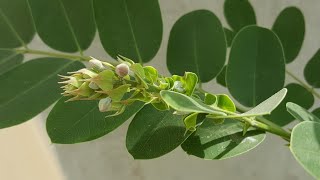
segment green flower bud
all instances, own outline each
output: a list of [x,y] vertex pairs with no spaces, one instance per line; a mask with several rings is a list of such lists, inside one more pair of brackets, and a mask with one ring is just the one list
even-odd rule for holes
[[100,100],[98,105],[100,113],[101,112],[106,112],[110,110],[112,106],[112,99],[109,97],[105,98]]
[[65,81],[57,82],[60,84],[64,84],[71,85],[77,88],[81,86],[80,85],[83,83],[79,81],[79,78],[72,76],[64,76],[58,75]]
[[122,63],[118,65],[117,65],[115,69],[116,74],[121,77],[123,77],[127,75],[128,75],[129,71],[129,67],[126,63]]

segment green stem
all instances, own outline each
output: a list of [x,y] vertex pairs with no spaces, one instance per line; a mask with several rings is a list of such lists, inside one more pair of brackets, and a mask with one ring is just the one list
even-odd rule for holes
[[[258,129],[260,129],[273,134],[280,136],[285,139],[285,140],[290,141],[291,134],[279,126],[269,121],[261,116],[258,116],[254,118],[244,117],[240,117],[242,116],[237,113],[236,113],[218,108],[216,109],[215,107],[215,110],[217,110],[225,113],[232,116],[236,119],[242,121],[240,122],[245,122]],[[208,92],[204,90],[199,88],[197,90],[203,93],[207,93]],[[237,110],[241,112],[244,112],[244,110],[239,107],[237,107]]]
[[232,112],[224,110],[222,111],[226,113],[226,114],[230,114],[230,115],[235,117],[235,119],[239,119],[243,120],[249,124],[254,127],[280,136],[285,139],[285,140],[290,141],[290,138],[291,134],[279,126],[275,124],[260,116],[256,116],[255,118],[243,117],[239,116],[239,114]]
[[14,49],[16,50],[10,49],[18,53],[23,54],[28,54],[43,55],[53,57],[63,58],[72,60],[87,61],[88,61],[93,58],[86,56],[81,55],[83,56],[69,54],[63,53],[58,53],[45,51],[30,49]]
[[[263,130],[280,136],[289,142],[290,140],[291,134],[283,129],[273,125],[264,123],[253,119],[248,119],[250,122],[251,120],[250,125],[252,125],[254,127],[258,128]],[[259,117],[256,117],[256,119],[259,119]],[[244,118],[246,119],[248,118]]]
[[[265,118],[261,116],[257,116],[256,119],[261,122],[268,125],[273,127],[277,129],[279,130],[277,131],[284,131],[288,134],[290,135],[291,134],[286,131],[280,126],[272,122],[267,119],[265,119]],[[246,111],[240,107],[237,107],[237,111],[243,113]]]
[[237,115],[222,116],[213,116],[212,118],[217,119],[226,118],[224,119],[228,118],[226,119],[241,118],[247,118],[260,116],[265,115],[267,114],[235,114]]
[[319,99],[320,99],[320,93],[316,92],[312,87],[305,83],[291,72],[290,71],[286,69],[286,73],[296,81],[302,86],[310,92]]
[[289,141],[291,136],[291,135],[292,134],[286,131],[280,126],[276,124],[261,116],[255,118],[258,120],[258,121],[270,126],[272,126],[274,128],[278,129],[278,131],[284,131],[283,133],[287,134],[288,135],[285,135],[289,137]]

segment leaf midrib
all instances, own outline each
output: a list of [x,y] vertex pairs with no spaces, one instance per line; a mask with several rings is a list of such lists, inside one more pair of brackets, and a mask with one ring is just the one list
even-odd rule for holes
[[5,22],[8,26],[12,33],[17,39],[21,44],[22,46],[26,48],[27,47],[26,44],[20,36],[18,32],[15,29],[11,22],[5,14],[2,9],[1,7],[0,10],[0,16],[2,16],[2,18],[3,18]]
[[12,54],[11,55],[6,57],[7,58],[3,58],[1,61],[0,59],[0,66],[7,62],[11,59],[12,59],[20,54],[14,54],[16,53]]
[[[159,124],[163,124],[163,126],[167,125],[163,122],[169,115],[169,117],[171,116],[171,112],[165,112],[167,113],[163,116],[162,117],[160,121],[159,121],[151,127],[150,125],[148,129],[152,129],[151,133],[150,134],[144,143],[140,146],[138,150],[134,152],[141,152],[142,149],[144,149],[146,144],[148,144],[148,143],[153,136],[156,131],[159,127]],[[183,142],[182,140],[181,145]],[[156,128],[153,127],[156,126]],[[144,134],[146,132],[145,130]],[[189,135],[191,135],[190,133]]]
[[[199,82],[201,85],[201,79],[199,67],[198,60],[197,45],[197,31],[196,27],[197,29],[196,21],[194,20],[193,36],[193,45],[194,45],[193,47],[194,61],[196,69],[196,72],[198,76]],[[194,19],[196,19],[195,17]]]
[[256,98],[256,84],[257,86],[256,81],[257,66],[257,62],[259,59],[258,60],[259,54],[259,48],[260,46],[259,41],[258,37],[259,39],[259,34],[257,33],[256,35],[257,39],[256,44],[257,50],[253,52],[255,57],[255,61],[253,61],[253,67],[254,65],[253,72],[253,82],[252,87],[253,85],[252,94],[253,92],[252,106],[256,106],[257,103]]
[[130,31],[134,42],[135,50],[137,54],[139,61],[140,64],[144,64],[143,63],[140,53],[137,42],[133,29],[131,20],[129,16],[128,8],[126,0],[122,0],[124,1],[124,6],[128,22],[129,28],[130,26]]
[[66,9],[62,1],[60,0],[58,0],[59,3],[61,7],[62,11],[63,14],[66,20],[67,24],[68,27],[71,33],[72,37],[73,38],[76,45],[78,49],[79,53],[80,51],[81,56],[83,52],[81,48],[77,38],[74,31],[73,26],[72,28],[71,22],[67,14]]
[[[162,123],[164,125],[166,124],[162,122],[168,115],[169,115],[171,114],[167,113],[161,118],[161,120],[157,122],[159,123],[154,124],[154,126],[152,127],[150,125],[148,129],[152,129],[151,132],[151,134],[150,134],[145,142],[145,143],[142,144],[144,145],[141,145],[138,151],[141,151],[153,136],[157,129],[158,129],[158,125]],[[156,127],[157,128],[153,128],[155,125]]]
[[[69,133],[70,131],[71,130],[78,124],[93,111],[99,107],[96,105],[94,106],[92,107],[94,108],[92,108],[84,115],[78,120],[71,125],[71,127],[66,130],[59,133],[59,134],[64,135]],[[90,125],[89,128],[89,137],[91,133]],[[87,122],[90,123],[90,120]],[[94,112],[93,115],[94,117]],[[55,129],[54,127],[53,130]]]

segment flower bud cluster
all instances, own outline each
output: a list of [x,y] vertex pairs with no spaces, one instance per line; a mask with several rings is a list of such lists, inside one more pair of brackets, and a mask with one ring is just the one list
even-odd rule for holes
[[101,112],[116,111],[115,114],[119,114],[124,111],[125,107],[136,101],[140,101],[151,104],[158,109],[165,110],[169,108],[167,104],[162,100],[159,94],[161,90],[170,90],[186,94],[191,95],[197,82],[197,78],[195,74],[191,73],[186,73],[185,76],[179,76],[175,75],[171,77],[164,77],[158,74],[157,70],[151,66],[142,66],[142,65],[122,56],[118,57],[118,63],[114,65],[109,63],[92,58],[89,62],[87,67],[74,72],[68,72],[69,76],[60,76],[62,80],[61,84],[65,84],[61,87],[64,91],[61,95],[72,97],[67,101],[82,100],[99,100],[98,108]]

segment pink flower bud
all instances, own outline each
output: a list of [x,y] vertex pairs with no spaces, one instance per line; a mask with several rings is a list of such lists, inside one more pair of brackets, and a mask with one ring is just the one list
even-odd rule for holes
[[116,74],[121,77],[123,77],[127,75],[128,75],[129,71],[129,67],[126,63],[122,63],[118,65],[117,65],[115,69]]

